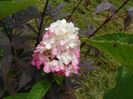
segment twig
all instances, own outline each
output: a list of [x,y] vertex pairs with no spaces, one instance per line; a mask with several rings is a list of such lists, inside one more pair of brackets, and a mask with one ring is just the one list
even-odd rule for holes
[[[95,35],[103,26],[109,22],[110,22],[110,20],[113,16],[112,14],[110,17],[106,18],[104,22],[89,36],[89,38]],[[115,12],[116,15],[122,7],[123,8],[129,1],[130,0],[126,0]]]
[[67,19],[68,22],[71,18],[73,14],[77,9],[81,3],[83,1],[81,0],[80,0],[76,6],[75,6],[70,15]]
[[44,8],[42,15],[41,21],[39,26],[39,30],[37,36],[36,43],[36,47],[40,41],[41,29],[42,31],[43,24],[45,13],[46,12],[49,0],[47,0],[45,5]]
[[126,0],[115,12],[115,15],[118,11],[119,13],[119,10],[125,6],[130,0]]

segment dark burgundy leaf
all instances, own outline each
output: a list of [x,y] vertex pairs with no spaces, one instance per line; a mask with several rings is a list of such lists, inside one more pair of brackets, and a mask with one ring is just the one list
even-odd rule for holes
[[60,17],[66,17],[72,15],[69,13],[62,13],[61,12]]
[[129,8],[128,11],[128,15],[132,17],[133,17],[133,8]]
[[64,7],[66,4],[67,3],[62,2],[64,3],[60,3],[57,7],[54,8],[49,4],[46,11],[46,15],[51,17],[55,20],[57,20],[57,18],[63,17],[64,16],[64,17],[69,15],[65,13],[63,13],[67,15],[62,15],[61,12],[61,11]]
[[54,20],[56,20],[60,18],[64,18],[70,16],[72,14],[68,13],[62,13],[57,16],[53,17]]
[[4,81],[5,82],[6,82],[8,73],[10,69],[11,65],[12,58],[11,49],[11,45],[7,36],[6,34],[5,36],[6,33],[2,31],[0,33],[0,40],[1,44],[0,42],[0,48],[4,49],[3,50],[2,58],[1,56],[0,59],[0,74]]
[[0,71],[2,75],[2,76],[6,77],[10,68],[12,59],[11,46],[10,42],[9,41],[9,40],[5,34],[7,33],[4,32],[0,32],[0,43],[1,41],[0,46],[3,50],[3,55],[0,60]]
[[3,55],[3,51],[4,52],[2,48],[0,46],[0,59]]
[[27,27],[35,33],[39,33],[38,32],[31,24],[26,24]]
[[[2,20],[4,22],[2,23],[6,23],[4,25],[8,28],[6,29],[11,29],[13,23],[12,16],[9,16],[7,17]],[[2,26],[3,28],[3,25]]]
[[10,43],[8,38],[5,32],[1,31],[0,34],[0,43],[1,41],[0,46],[4,46],[9,44]]
[[[32,25],[29,28],[29,25],[25,24],[24,25],[21,25],[22,27],[21,28],[18,28],[16,29],[17,31],[16,32],[20,33],[20,35],[30,35],[33,36],[34,35],[34,33],[37,33],[37,31],[36,30],[33,31],[33,29],[31,29],[31,27]],[[34,28],[34,27],[33,27]],[[34,31],[35,31],[35,32]],[[33,33],[34,32],[34,33]]]
[[133,13],[133,8],[129,8],[128,11],[127,15],[124,20],[124,30],[126,30],[128,26],[129,26],[132,21]]
[[87,30],[81,29],[79,31],[79,36],[82,37],[83,36],[87,36]]
[[[0,75],[0,95],[1,93],[1,88],[4,88],[4,82],[1,72]],[[1,98],[1,94],[0,96]]]
[[21,89],[22,88],[32,80],[32,74],[33,74],[32,70],[29,69],[23,73],[20,79],[19,86],[18,90],[19,89]]
[[127,16],[124,20],[124,30],[126,30],[128,26],[129,26],[132,21],[132,17],[131,16]]
[[62,9],[66,4],[67,3],[62,2],[64,3],[60,3],[53,11],[53,16],[55,13],[55,16],[58,12],[59,14]]
[[116,9],[115,8],[113,5],[110,9],[111,15],[114,16],[115,14]]
[[96,26],[93,24],[88,23],[85,19],[84,21],[86,24],[86,29],[80,29],[79,32],[80,34],[78,35],[83,36],[89,36],[93,34],[96,29]]
[[2,98],[5,93],[5,90],[1,89],[3,90],[0,90],[0,99],[4,99]]
[[40,16],[39,11],[38,12],[37,8],[33,7],[29,7],[31,8],[28,8],[19,12],[18,11],[15,15],[14,13],[13,19],[14,17],[14,22],[12,26],[14,28],[15,28],[27,22],[33,18],[36,18]]
[[59,14],[64,6],[65,6],[65,5],[64,1],[63,3],[60,3],[57,7],[53,8],[49,3],[46,11],[46,15],[54,17],[55,16]]
[[[0,72],[2,75],[3,79],[7,80],[7,76],[10,69],[12,60],[12,56],[10,54],[8,55],[9,52],[5,51],[4,56],[1,58],[0,63]],[[9,48],[8,47],[8,49],[9,49]]]
[[84,62],[90,52],[90,50],[91,46],[88,46],[87,50],[84,56],[83,61]]
[[22,56],[22,58],[31,57],[33,53],[33,50],[29,51],[25,51]]
[[16,48],[20,46],[26,42],[29,41],[34,40],[35,37],[34,36],[26,35],[24,36],[13,36],[13,38],[12,43],[11,41],[12,46]]
[[10,31],[14,28],[18,28],[19,26],[19,28],[25,23],[34,18],[36,18],[40,16],[40,14],[37,8],[33,7],[29,7],[29,8],[23,10],[16,13],[11,16],[7,17],[3,20],[8,30],[9,28],[10,30]]
[[96,29],[95,25],[91,24],[89,24],[88,27],[87,33],[88,35],[92,35]]
[[97,6],[95,13],[96,14],[100,14],[98,13],[102,12],[106,10],[110,10],[113,15],[115,12],[115,7],[113,6],[114,5],[108,2],[104,2],[106,1],[103,2]]
[[93,63],[89,61],[85,61],[82,63],[81,61],[80,66],[84,66],[88,68],[90,70],[95,70],[97,68],[91,64]]
[[51,15],[53,9],[51,5],[49,4],[48,4],[45,14],[46,15]]
[[95,56],[96,57],[98,57],[100,55],[100,51],[96,48],[91,46],[91,50]]

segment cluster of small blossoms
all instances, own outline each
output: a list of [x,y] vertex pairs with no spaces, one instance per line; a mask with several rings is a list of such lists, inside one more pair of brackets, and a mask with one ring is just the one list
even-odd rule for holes
[[79,65],[80,51],[80,41],[78,35],[78,30],[80,30],[76,27],[74,27],[74,25],[72,22],[68,23],[64,18],[63,20],[59,20],[51,24],[50,27],[46,28],[46,32],[43,36],[42,41],[38,45],[36,48],[32,57],[33,57],[32,64],[36,66],[39,70],[41,66],[43,66],[43,70],[45,73],[49,73],[51,72],[56,73],[60,75],[64,75],[67,77],[71,75],[72,73],[77,74],[79,69],[78,63]]

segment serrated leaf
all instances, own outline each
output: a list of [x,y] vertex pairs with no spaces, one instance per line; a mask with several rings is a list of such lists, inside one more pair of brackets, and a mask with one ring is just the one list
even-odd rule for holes
[[15,0],[13,1],[0,1],[0,19],[4,19],[3,18],[8,16],[16,12],[21,10],[34,4],[35,4],[35,1],[37,0],[21,0],[17,1],[19,0]]
[[28,95],[27,99],[42,99],[43,95],[44,97],[46,93],[47,93],[51,86],[51,82],[50,82],[47,80],[42,80],[44,81],[37,82],[32,88]]
[[116,84],[115,88],[114,88],[104,95],[104,99],[132,99],[133,97],[133,93],[132,95],[133,89],[133,83],[132,85],[133,81],[133,75],[128,72],[125,68],[119,68],[118,71],[117,79],[115,80],[117,80],[117,84]]
[[17,94],[10,96],[3,98],[6,99],[27,99],[27,97],[28,93],[17,93]]
[[112,34],[107,34],[99,36],[94,37],[90,39],[86,38],[82,39],[82,40],[95,47],[109,55],[113,57],[116,62],[123,65],[123,66],[127,66],[129,69],[133,71],[133,34],[119,33],[114,33]]

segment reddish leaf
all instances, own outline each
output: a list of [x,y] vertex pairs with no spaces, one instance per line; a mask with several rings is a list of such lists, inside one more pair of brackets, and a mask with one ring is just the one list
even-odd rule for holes
[[124,30],[126,30],[128,26],[129,26],[132,21],[132,17],[128,15],[124,20]]
[[88,35],[92,35],[96,29],[95,25],[91,24],[89,24],[88,27],[87,35],[88,33]]
[[129,8],[128,11],[127,15],[124,20],[124,29],[126,30],[129,25],[131,24],[133,15],[133,8]]
[[133,8],[129,8],[128,11],[128,15],[132,17],[133,17]]
[[8,37],[7,37],[5,32],[0,32],[0,43],[1,41],[0,46],[4,46],[9,45],[10,42],[9,41]]
[[12,42],[11,43],[14,48],[18,48],[18,47],[23,45],[21,44],[23,44],[28,41],[34,40],[35,37],[34,36],[26,35],[24,36],[13,36]]
[[104,2],[106,1],[103,2],[97,6],[95,13],[96,14],[100,14],[98,13],[102,12],[106,10],[110,10],[112,15],[115,13],[115,9],[114,5],[108,2]]
[[12,56],[9,54],[10,55],[6,54],[6,53],[5,51],[4,55],[0,61],[0,72],[2,77],[4,81],[4,83],[8,83],[6,82],[8,78],[7,79],[8,73],[9,71],[11,66]]
[[67,3],[62,2],[64,3],[60,3],[57,7],[54,8],[50,5],[49,4],[46,11],[46,15],[51,17],[55,20],[58,20],[56,19],[61,17],[64,16],[65,16],[65,17],[70,15],[65,13],[64,12],[65,15],[62,14],[64,13],[61,13],[61,11],[64,7],[66,4]]
[[32,80],[32,73],[34,73],[30,70],[26,70],[28,71],[25,71],[22,75],[20,79],[19,85],[19,89],[21,89],[22,88]]
[[36,10],[38,9],[34,7],[30,7],[26,9],[16,13],[15,15],[14,13],[14,21],[12,25],[13,28],[16,28],[22,25],[32,19],[35,18],[39,17],[40,14],[38,10]]

